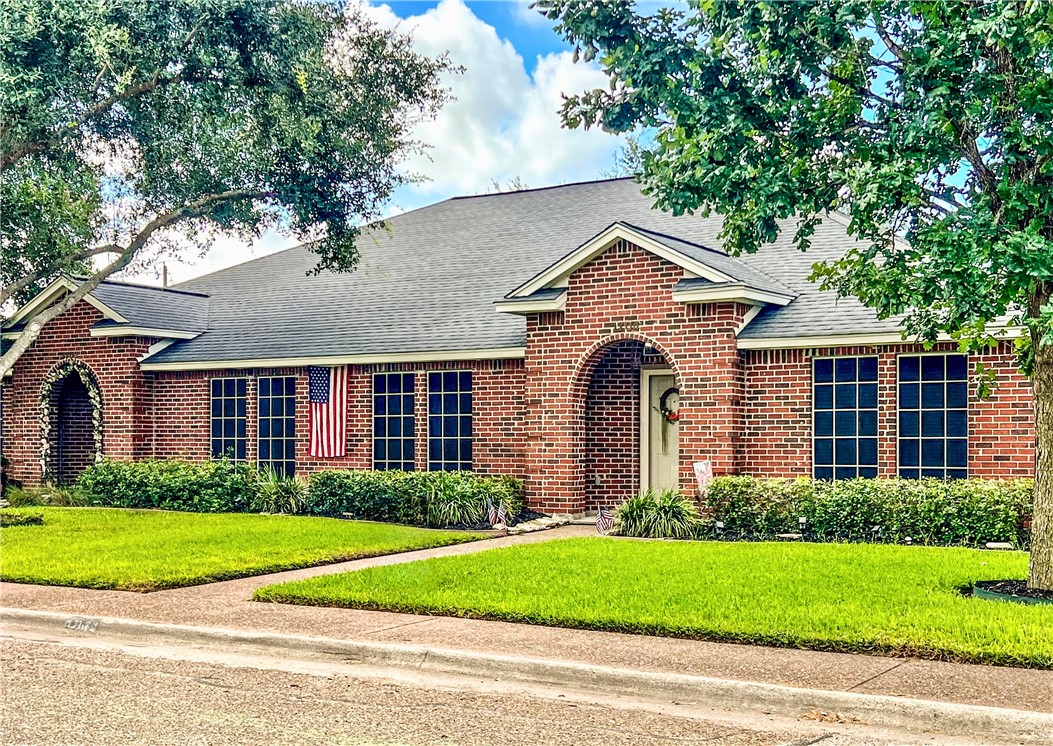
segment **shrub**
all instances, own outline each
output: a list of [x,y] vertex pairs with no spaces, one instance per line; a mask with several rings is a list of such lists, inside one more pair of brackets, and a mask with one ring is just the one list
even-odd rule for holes
[[696,535],[701,525],[698,512],[693,502],[676,490],[667,490],[659,492],[648,490],[635,497],[631,498],[615,510],[615,529],[620,535],[645,538],[690,538]]
[[909,536],[914,544],[980,546],[989,541],[1008,542],[1023,548],[1030,542],[1025,523],[1031,509],[1033,486],[1032,480],[952,480],[858,479],[829,482],[743,477],[719,477],[713,481],[703,504],[708,520],[707,534],[714,535],[713,526],[718,521],[724,522],[723,538],[766,538],[778,533],[799,531],[799,517],[807,518],[807,531],[821,541],[876,541],[903,543]]
[[20,526],[29,525],[43,525],[43,514],[39,513],[31,513],[0,510],[0,527]]
[[424,526],[477,525],[485,519],[487,502],[504,503],[509,520],[519,514],[523,506],[523,486],[521,480],[505,476],[485,476],[467,472],[340,471],[324,471],[312,475],[304,511],[310,514],[335,516],[346,514],[359,519],[396,522]]
[[234,464],[226,460],[203,462],[188,462],[176,460],[145,460],[141,461],[106,461],[93,465],[83,473],[78,481],[78,486],[87,495],[89,502],[106,506],[130,508],[151,508],[200,512],[239,512],[249,510],[255,491],[255,475],[252,467],[242,464]]
[[307,484],[303,479],[293,476],[288,476],[270,467],[265,467],[258,472],[252,504],[252,510],[258,512],[295,514],[303,511],[307,491]]
[[80,507],[87,505],[89,501],[83,491],[77,488],[41,486],[30,488],[24,488],[14,487],[9,485],[6,497],[11,507],[41,506]]

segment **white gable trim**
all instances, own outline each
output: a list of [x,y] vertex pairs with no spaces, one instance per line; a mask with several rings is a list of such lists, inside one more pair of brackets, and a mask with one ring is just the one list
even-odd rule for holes
[[147,371],[175,371],[237,369],[269,367],[290,367],[348,365],[364,365],[373,364],[513,359],[525,357],[525,347],[493,348],[473,350],[459,350],[404,353],[388,353],[292,358],[272,358],[249,360],[228,360],[158,363],[150,363],[148,358],[141,361],[140,368]]
[[[9,326],[30,317],[52,305],[63,295],[68,292],[72,293],[80,286],[67,277],[61,277],[53,282],[36,296],[19,309],[15,313],[5,324]],[[107,318],[118,323],[128,323],[128,320],[114,310],[95,298],[90,292],[83,299],[102,313]]]
[[736,282],[736,279],[718,271],[679,252],[645,235],[622,223],[615,223],[604,231],[573,251],[532,279],[508,295],[509,299],[526,297],[543,288],[557,286],[558,282],[609,248],[619,240],[626,240],[659,257],[667,260],[698,276],[714,282]]
[[131,336],[165,338],[176,340],[189,340],[200,336],[201,332],[193,332],[150,328],[127,325],[110,325],[102,327],[93,327],[89,329],[91,337],[114,337]]
[[701,303],[724,302],[730,301],[751,304],[770,304],[784,306],[791,302],[795,296],[763,291],[748,287],[745,283],[736,282],[717,284],[671,292],[674,300],[683,303]]
[[564,292],[553,298],[496,301],[494,305],[497,311],[510,314],[523,315],[543,312],[562,311],[565,307],[568,294]]
[[[740,349],[797,349],[827,347],[843,347],[877,345],[920,344],[918,339],[905,338],[901,332],[881,332],[882,333],[823,335],[792,337],[752,338],[739,338],[737,344]],[[1021,337],[1024,331],[1019,327],[1004,327],[991,333],[1000,341],[1007,341]],[[952,342],[956,340],[946,334],[939,334],[936,342]]]

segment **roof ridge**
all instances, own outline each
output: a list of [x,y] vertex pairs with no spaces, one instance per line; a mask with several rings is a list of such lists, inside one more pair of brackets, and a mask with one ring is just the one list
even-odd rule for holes
[[763,270],[748,263],[741,261],[738,256],[731,255],[724,251],[712,248],[708,246],[672,235],[644,228],[628,223],[622,223],[636,230],[663,238],[669,238],[717,254],[733,261],[763,276],[775,284],[795,294],[799,294],[799,292],[785,283],[781,280],[772,276]]
[[[105,284],[118,285],[137,288],[146,289],[191,296],[206,298],[211,297],[207,294],[194,291],[181,290],[171,287],[164,287],[122,280],[115,280],[107,278],[101,281],[100,284]],[[82,281],[89,278],[74,275],[73,279]]]
[[603,179],[597,179],[549,185],[541,187],[529,188],[499,192],[469,195],[460,195],[448,198],[448,201],[474,199],[490,198],[515,195],[527,193],[582,186],[620,181],[636,180],[634,176],[629,176],[625,177],[615,177]]

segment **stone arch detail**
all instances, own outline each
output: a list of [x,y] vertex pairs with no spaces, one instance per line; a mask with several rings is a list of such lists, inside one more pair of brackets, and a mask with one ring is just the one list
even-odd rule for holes
[[67,357],[55,364],[44,377],[41,385],[40,396],[41,451],[40,458],[41,474],[44,481],[49,482],[54,480],[50,470],[52,444],[54,439],[52,415],[53,408],[58,406],[58,398],[61,393],[62,385],[70,375],[76,374],[86,389],[91,406],[92,431],[94,446],[94,459],[96,463],[102,460],[104,452],[103,403],[102,391],[95,373],[87,364],[77,358]]

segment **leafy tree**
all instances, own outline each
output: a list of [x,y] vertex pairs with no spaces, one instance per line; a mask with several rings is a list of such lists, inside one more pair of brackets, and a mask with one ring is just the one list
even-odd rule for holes
[[413,53],[408,37],[380,28],[354,9],[324,0],[94,0],[85,3],[50,0],[3,0],[0,32],[0,308],[25,300],[62,273],[86,274],[87,279],[59,303],[36,316],[0,360],[1,378],[49,321],[79,301],[111,273],[187,244],[205,245],[217,231],[250,239],[272,226],[302,239],[313,238],[319,271],[352,269],[358,257],[353,242],[360,225],[376,219],[387,198],[403,180],[397,169],[400,159],[416,146],[409,134],[419,118],[432,117],[448,96],[438,79],[450,64]]
[[990,343],[1006,325],[1020,334],[1020,363],[1033,380],[1038,436],[1037,477],[1029,585],[1053,590],[1053,87],[1053,4],[1028,0],[818,0],[791,2],[695,0],[686,8],[638,15],[629,0],[541,0],[537,5],[586,59],[597,59],[612,78],[610,89],[585,92],[566,101],[562,115],[570,127],[598,125],[617,132],[653,127],[657,137],[642,158],[641,181],[660,207],[677,213],[715,211],[724,217],[723,236],[732,251],[753,252],[777,236],[781,220],[795,218],[795,240],[803,250],[823,213],[839,208],[851,216],[850,232],[865,243],[839,261],[815,268],[815,279],[845,295],[854,295],[886,317],[906,313],[905,334],[929,342],[946,332],[974,349]]

